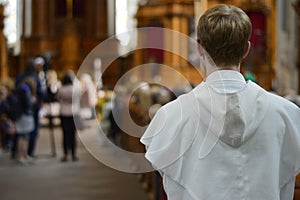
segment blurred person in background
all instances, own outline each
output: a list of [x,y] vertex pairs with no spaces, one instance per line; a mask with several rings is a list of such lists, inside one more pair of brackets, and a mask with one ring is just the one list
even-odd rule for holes
[[8,115],[8,104],[7,102],[8,90],[6,86],[1,84],[0,87],[0,138],[1,144],[0,142],[1,148],[5,151],[10,150],[12,145],[12,139],[14,132],[15,134],[14,124]]
[[[79,115],[80,105],[80,88],[72,88],[79,86],[78,80],[77,80],[73,71],[69,70],[64,75],[62,79],[62,85],[58,91],[57,98],[60,104],[60,114],[61,124],[63,135],[63,146],[64,154],[60,161],[65,162],[69,159],[70,152],[72,157],[71,157],[73,161],[78,161],[76,149],[77,145],[76,136],[76,127],[74,119],[74,116]],[[74,91],[77,94],[73,94]]]
[[86,111],[86,118],[90,118],[93,119],[96,117],[95,108],[95,107],[97,103],[97,92],[96,87],[91,77],[88,73],[83,73],[80,78],[82,94],[81,103],[81,108]]
[[[25,71],[18,76],[16,77],[15,86],[15,87],[19,87],[21,83],[25,81],[30,79],[30,82],[34,85],[32,89],[33,96],[35,99],[33,103],[34,128],[34,129],[30,134],[29,138],[28,151],[28,155],[31,157],[36,157],[35,152],[36,144],[39,132],[39,113],[42,104],[45,99],[46,95],[46,90],[45,92],[42,86],[42,83],[37,73],[41,70],[44,63],[41,57],[37,58],[28,60],[25,67]],[[14,152],[12,156],[14,157]]]
[[58,91],[61,86],[61,82],[58,78],[57,73],[55,70],[48,70],[47,73],[47,102],[53,102],[57,101],[56,96]]
[[30,82],[30,78],[29,80],[26,80],[22,83],[21,84],[18,89],[22,91],[22,95],[20,97],[21,102],[23,106],[22,107],[22,113],[21,117],[17,120],[15,124],[17,139],[17,159],[18,163],[22,164],[26,164],[27,162],[31,162],[32,160],[31,156],[29,156],[28,151],[28,139],[30,139],[30,133],[35,129],[34,108],[33,106],[35,102],[35,97],[34,92],[35,86],[34,82]]

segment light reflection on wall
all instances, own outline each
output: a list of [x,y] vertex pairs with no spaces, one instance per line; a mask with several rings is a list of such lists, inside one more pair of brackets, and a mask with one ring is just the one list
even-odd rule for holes
[[0,0],[0,3],[5,5],[5,9],[4,14],[5,14],[5,18],[4,25],[5,23],[4,30],[4,34],[6,35],[7,39],[8,45],[11,45],[17,42],[17,0]]

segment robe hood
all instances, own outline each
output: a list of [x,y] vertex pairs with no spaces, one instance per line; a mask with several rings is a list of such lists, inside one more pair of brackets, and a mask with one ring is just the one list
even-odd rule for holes
[[[251,138],[262,121],[268,107],[268,102],[265,91],[257,89],[257,85],[249,81],[241,90],[233,93],[224,93],[217,89],[212,87],[208,84],[205,85],[207,91],[199,100],[205,111],[205,116],[209,116],[205,120],[201,116],[199,120],[203,120],[204,124],[208,124],[208,129],[220,140],[230,146],[237,148],[241,146]],[[244,93],[250,93],[255,94],[250,96]]]
[[[198,149],[198,157],[201,159],[205,158],[213,149],[217,144],[221,142],[233,148],[238,148],[244,144],[255,134],[255,130],[259,127],[265,115],[268,108],[268,98],[266,98],[267,92],[251,81],[245,82],[241,73],[226,72],[222,71],[220,79],[220,74],[216,73],[211,75],[208,79],[200,84],[187,94],[179,96],[176,100],[164,106],[158,111],[140,141],[146,146],[147,151],[146,158],[152,161],[154,167],[160,169],[165,167],[179,158],[186,152],[193,143],[199,142]],[[235,76],[234,80],[230,79]]]

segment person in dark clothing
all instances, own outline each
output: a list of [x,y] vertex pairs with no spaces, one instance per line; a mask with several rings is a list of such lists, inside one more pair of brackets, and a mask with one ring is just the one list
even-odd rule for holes
[[14,126],[13,122],[9,119],[8,112],[8,105],[7,101],[8,91],[5,85],[0,85],[0,136],[1,142],[0,146],[2,146],[2,149],[6,151],[6,150],[10,150],[11,146],[11,143],[14,132],[15,134]]
[[[73,162],[78,160],[78,158],[76,154],[76,127],[73,116],[75,116],[79,114],[80,104],[80,90],[77,89],[73,90],[74,84],[75,75],[72,71],[68,71],[64,76],[62,82],[62,86],[59,90],[57,96],[57,98],[60,103],[60,113],[61,123],[63,134],[63,143],[64,155],[61,160],[62,162],[66,162],[68,160],[68,156],[71,149],[72,158]],[[78,94],[73,94],[73,92],[78,92]],[[72,98],[74,97],[79,97],[77,98]]]
[[[34,126],[34,130],[30,133],[29,137],[28,150],[28,155],[31,157],[35,157],[35,149],[39,131],[39,112],[41,108],[42,103],[45,98],[46,94],[42,86],[42,83],[38,75],[38,71],[40,71],[44,63],[43,64],[42,58],[39,57],[35,59],[29,59],[27,63],[26,64],[25,71],[16,78],[15,86],[17,87],[25,81],[29,81],[33,84],[31,89],[32,89],[33,96],[35,99],[33,104]],[[14,152],[13,150],[13,154],[12,156],[14,157],[15,150]]]

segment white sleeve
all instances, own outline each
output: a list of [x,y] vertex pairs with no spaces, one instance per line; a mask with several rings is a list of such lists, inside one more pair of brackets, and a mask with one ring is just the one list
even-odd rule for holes
[[173,200],[193,200],[196,198],[193,198],[187,190],[186,188],[185,188],[177,182],[173,180],[173,179],[166,175],[164,175],[163,178],[163,183],[164,189],[167,195],[167,198]]
[[283,117],[285,124],[285,133],[282,146],[281,153],[280,176],[280,187],[282,188],[293,180],[300,170],[300,110],[297,106],[293,104],[293,105],[289,104],[288,106],[284,106],[285,111],[284,112]]
[[280,190],[280,200],[292,200],[294,195],[295,182],[295,178],[293,178],[290,182],[283,186]]
[[182,114],[179,101],[169,104],[166,108],[165,106],[158,110],[144,134],[141,139],[141,143],[145,144],[146,150],[146,158],[152,163],[153,167],[157,170],[165,168],[173,163],[181,157],[191,145],[193,141],[196,134],[196,123],[186,123],[187,119],[183,118],[186,115]]

